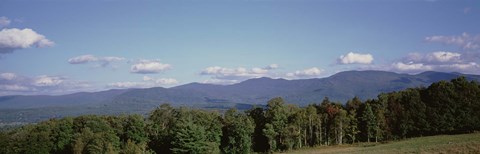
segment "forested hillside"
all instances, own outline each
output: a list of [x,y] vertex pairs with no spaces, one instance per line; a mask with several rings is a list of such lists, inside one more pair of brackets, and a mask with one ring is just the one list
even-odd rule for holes
[[301,148],[307,146],[349,144],[357,142],[378,142],[403,139],[411,137],[446,134],[468,133],[480,130],[480,86],[478,82],[467,80],[464,76],[448,81],[435,82],[428,87],[409,88],[401,91],[381,94],[376,98],[363,101],[356,97],[352,98],[344,105],[340,102],[333,102],[326,98],[320,104],[311,104],[303,108],[292,104],[285,104],[284,100],[279,97],[271,99],[265,107],[255,107],[244,112],[240,112],[233,109],[229,110],[222,114],[218,112],[180,107],[175,108],[167,104],[162,105],[154,110],[146,117],[138,115],[108,116],[88,115],[50,120],[0,132],[0,153],[239,153],[283,151]]
[[240,110],[250,109],[254,105],[265,105],[271,98],[282,97],[287,104],[294,104],[304,108],[309,104],[321,102],[326,97],[333,101],[339,101],[343,103],[356,96],[363,100],[376,98],[378,94],[402,90],[415,87],[428,86],[435,82],[454,79],[460,76],[465,76],[467,80],[480,81],[480,76],[465,74],[437,72],[425,72],[414,75],[380,71],[344,71],[325,78],[320,78],[292,80],[264,78],[256,78],[230,85],[219,85],[192,83],[169,88],[156,87],[143,89],[134,89],[112,90],[98,92],[80,93],[56,96],[0,96],[0,125],[16,123],[30,123],[69,116],[76,116],[90,114],[112,115],[129,114],[137,114],[146,115],[160,105],[166,103],[176,107],[185,106],[193,108],[226,110],[230,108],[236,108]]

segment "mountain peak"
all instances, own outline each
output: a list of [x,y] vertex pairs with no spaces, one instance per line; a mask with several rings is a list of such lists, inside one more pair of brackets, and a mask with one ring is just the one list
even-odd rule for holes
[[267,77],[261,77],[259,78],[254,78],[243,81],[237,84],[247,84],[252,83],[256,84],[260,83],[260,84],[264,83],[277,82],[288,81],[282,78],[279,78],[275,79]]

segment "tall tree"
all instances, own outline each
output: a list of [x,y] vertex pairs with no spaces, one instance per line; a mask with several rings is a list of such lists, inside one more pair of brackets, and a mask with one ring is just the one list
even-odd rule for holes
[[344,109],[340,108],[335,116],[334,120],[335,128],[334,127],[335,134],[336,144],[341,145],[343,142],[343,138],[345,134],[345,130],[348,130],[345,128],[348,128],[349,119],[347,117],[347,113]]
[[370,139],[376,134],[374,134],[377,128],[376,129],[377,125],[376,118],[373,111],[372,112],[372,108],[370,104],[370,103],[367,102],[365,105],[365,109],[362,116],[363,121],[365,121],[366,125],[366,127],[367,141],[370,142]]
[[[315,134],[318,134],[320,130],[314,128],[321,127],[318,125],[321,125],[321,120],[318,116],[316,107],[313,105],[308,105],[305,110],[306,110],[307,124],[307,130],[305,133],[308,135],[305,135],[305,145],[313,146],[313,145],[317,144],[316,142],[316,138],[320,137]],[[320,120],[320,124],[319,122]]]
[[175,109],[168,104],[163,104],[151,112],[149,118],[148,116],[149,121],[147,123],[147,129],[150,141],[149,140],[148,146],[157,153],[171,153],[170,149],[173,136],[171,132],[177,120],[176,117],[178,113]]
[[175,126],[172,132],[173,137],[171,151],[174,153],[209,153],[210,149],[207,139],[205,128],[194,123],[190,115],[185,115],[185,117],[181,117],[175,124]]
[[266,119],[264,109],[260,107],[254,107],[251,109],[246,111],[247,115],[252,119],[254,120],[255,126],[253,137],[253,148],[254,152],[265,152],[269,149],[270,149],[268,141],[268,139],[264,133],[263,130],[265,129]]
[[357,113],[359,109],[362,104],[361,100],[357,97],[355,97],[351,100],[347,101],[346,106],[348,123],[347,125],[346,136],[348,136],[351,142],[351,143],[355,143],[357,138],[357,134],[360,132],[358,126],[358,122],[359,124]]
[[[271,133],[272,131],[275,132],[282,132],[282,129],[286,128],[288,115],[286,107],[284,106],[284,102],[282,98],[278,97],[270,100],[267,105],[266,118],[266,123],[264,131],[265,137],[266,135],[269,139],[270,147],[269,151],[274,151],[279,150],[276,148],[283,148],[281,143],[283,143],[282,139],[281,134],[275,133]],[[276,145],[280,143],[280,146]],[[268,128],[267,126],[268,123]]]
[[222,142],[221,146],[224,153],[241,154],[250,153],[252,145],[252,137],[254,130],[254,123],[249,117],[244,114],[237,113],[236,109],[229,109],[224,115]]

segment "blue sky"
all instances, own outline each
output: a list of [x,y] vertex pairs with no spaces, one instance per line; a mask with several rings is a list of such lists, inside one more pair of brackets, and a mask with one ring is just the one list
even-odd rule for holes
[[351,0],[336,1],[332,0],[215,0],[141,1],[125,0],[88,1],[73,0],[67,1],[47,0],[23,1],[3,0],[0,7],[0,95],[26,94],[46,94],[53,95],[84,91],[96,91],[117,88],[169,87],[194,82],[221,84],[233,84],[250,78],[263,77],[294,79],[326,77],[340,71],[353,70],[380,70],[414,74],[425,71],[459,72],[480,75],[480,2],[473,0],[390,0],[386,1],[370,0],[355,1]]

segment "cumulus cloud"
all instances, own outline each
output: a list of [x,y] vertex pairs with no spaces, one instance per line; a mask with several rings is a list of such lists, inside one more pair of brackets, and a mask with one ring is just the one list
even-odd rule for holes
[[476,60],[469,57],[472,55],[465,55],[461,53],[456,52],[442,51],[433,52],[424,54],[418,53],[411,53],[406,56],[399,61],[393,63],[390,69],[394,71],[408,73],[416,73],[433,70],[434,71],[454,72],[467,73],[472,73],[477,74],[480,72],[479,65],[474,61]]
[[341,55],[337,60],[337,64],[371,64],[373,61],[374,60],[372,55],[370,54],[365,54],[350,52],[345,55]]
[[425,71],[429,71],[433,70],[434,71],[451,72],[455,72],[473,74],[478,74],[479,71],[480,73],[480,65],[474,62],[466,63],[445,64],[430,64],[414,63],[410,63],[406,64],[401,62],[397,62],[397,63],[392,64],[392,70],[400,72],[409,73],[419,73]]
[[244,80],[252,78],[265,77],[272,76],[271,71],[278,68],[280,66],[277,64],[270,64],[270,65],[263,67],[254,67],[250,69],[244,68],[245,67],[229,68],[217,66],[208,67],[201,71],[200,75],[206,76],[210,76],[211,78],[204,81],[201,83],[222,84],[230,84],[237,83]]
[[276,69],[280,66],[277,64],[271,64],[267,66],[263,69],[271,70]]
[[430,54],[427,55],[427,59],[431,61],[446,62],[456,62],[460,60],[461,53],[448,52],[442,51],[438,51],[440,52],[434,52]]
[[262,68],[256,67],[249,69],[243,67],[231,68],[227,68],[218,66],[208,67],[203,70],[200,74],[203,75],[208,75],[213,76],[214,79],[226,79],[230,80],[235,79],[244,79],[268,76],[269,71],[278,68],[278,64],[273,64]]
[[432,70],[433,67],[428,65],[425,65],[421,63],[406,63],[408,64],[401,62],[397,62],[392,64],[393,69],[398,71],[405,72],[418,72]]
[[83,55],[79,56],[68,59],[68,62],[71,64],[84,64],[90,62],[98,61],[98,58],[92,55]]
[[7,80],[12,80],[16,78],[16,74],[7,72],[5,73],[0,73],[0,79]]
[[177,80],[173,78],[155,78],[147,76],[144,76],[143,78],[143,82],[129,82],[131,81],[123,82],[116,82],[107,84],[107,87],[112,88],[122,88],[120,89],[129,88],[144,88],[159,87],[163,86],[172,85],[179,83],[178,80]]
[[0,90],[5,91],[20,91],[18,92],[27,91],[31,91],[32,89],[28,87],[15,84],[10,84],[12,85],[0,85]]
[[39,76],[34,79],[33,84],[37,86],[43,87],[44,86],[56,86],[64,82],[64,78],[57,76],[51,76],[41,75],[43,76]]
[[41,76],[31,77],[23,76],[13,73],[0,73],[0,95],[16,95],[20,94],[24,95],[41,94],[64,94],[82,91],[88,91],[93,86],[87,82],[81,81],[72,80],[66,77],[59,76],[39,75]]
[[108,65],[113,62],[122,61],[126,59],[122,57],[112,57],[114,56],[108,57],[98,57],[93,55],[87,54],[88,55],[83,55],[75,57],[68,59],[68,63],[73,64],[80,64],[93,63],[97,63],[100,65],[98,66],[104,67],[108,66]]
[[107,87],[112,88],[118,88],[122,89],[127,88],[147,88],[146,83],[142,82],[113,82],[115,83],[111,83],[107,84]]
[[146,74],[152,74],[161,72],[166,70],[171,69],[172,66],[169,64],[164,64],[162,63],[158,60],[140,60],[140,61],[132,65],[130,71],[131,73]]
[[434,43],[441,43],[447,45],[453,45],[458,46],[465,50],[469,50],[480,49],[480,35],[471,36],[471,35],[465,32],[458,36],[447,36],[439,35],[429,36],[425,38],[426,43],[427,42]]
[[1,17],[0,18],[0,28],[3,27],[4,27],[8,26],[11,22],[11,20],[4,16],[3,16]]
[[148,76],[144,76],[143,79],[143,81],[152,82],[156,84],[157,85],[169,85],[176,84],[179,82],[176,79],[172,78],[153,78]]
[[461,53],[445,51],[437,51],[429,53],[425,54],[415,53],[410,53],[405,57],[403,59],[404,62],[413,63],[420,63],[433,64],[452,63],[458,63],[464,61],[464,60]]
[[21,29],[13,28],[11,29],[2,29],[0,32],[0,54],[8,53],[12,53],[14,50],[21,49],[29,48],[34,46],[40,48],[53,46],[54,44],[55,43],[47,39],[42,35],[37,33],[31,29],[25,28],[27,29]]
[[200,83],[210,84],[225,85],[229,85],[234,84],[240,82],[240,80],[236,80],[220,79],[207,79],[203,81]]
[[299,70],[285,74],[289,78],[309,78],[318,77],[325,71],[316,67],[312,67],[312,68],[305,69],[303,70]]

